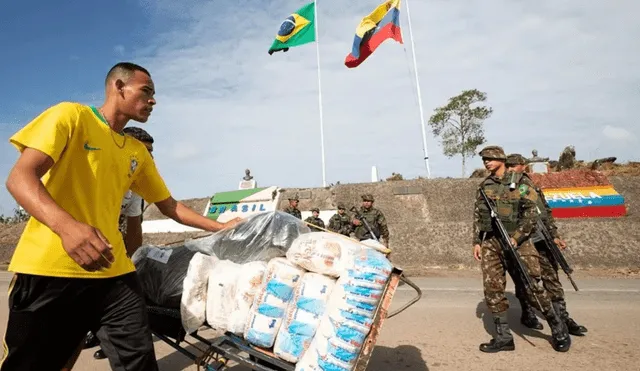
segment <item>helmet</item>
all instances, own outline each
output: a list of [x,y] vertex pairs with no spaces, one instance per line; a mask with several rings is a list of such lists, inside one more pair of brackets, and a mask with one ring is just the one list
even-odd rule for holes
[[363,194],[361,197],[363,201],[369,201],[374,202],[374,198],[372,194]]
[[498,146],[487,146],[480,151],[479,154],[483,159],[500,160],[506,161],[506,156],[504,151],[502,147]]
[[527,160],[520,154],[515,153],[513,154],[509,154],[506,159],[506,165],[509,166],[523,165],[527,165]]

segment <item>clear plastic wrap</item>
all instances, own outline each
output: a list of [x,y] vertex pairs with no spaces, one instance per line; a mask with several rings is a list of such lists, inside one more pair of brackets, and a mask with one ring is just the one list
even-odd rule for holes
[[385,286],[391,274],[392,265],[384,255],[372,249],[367,248],[356,254],[351,265],[340,276],[331,293],[324,313],[313,339],[301,358],[296,365],[296,371],[316,371],[329,370],[352,371],[366,337],[372,328],[375,311],[380,301]]
[[152,246],[142,246],[132,255],[132,260],[136,268],[138,279],[147,300],[153,304],[162,307],[180,309],[183,290],[183,282],[187,274],[190,262],[197,251],[182,246],[169,248],[163,248]]
[[278,357],[291,363],[296,363],[310,345],[326,309],[327,302],[336,282],[334,278],[311,272],[307,272],[302,277],[299,283],[294,290],[292,299],[287,308],[283,322],[278,332],[274,345],[273,351]]
[[302,221],[291,215],[280,211],[272,211],[253,215],[232,229],[220,231],[204,238],[186,241],[185,246],[208,255],[215,255],[221,260],[229,260],[235,263],[242,264],[254,261],[262,261],[267,262],[276,257],[284,257],[289,248],[295,239],[302,234],[310,233],[310,229]]

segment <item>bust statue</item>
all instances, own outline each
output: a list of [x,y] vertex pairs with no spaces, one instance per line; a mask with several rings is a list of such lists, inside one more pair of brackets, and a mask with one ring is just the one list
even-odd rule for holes
[[549,160],[549,158],[542,158],[538,156],[538,151],[535,149],[532,150],[532,155],[533,157],[529,159],[529,162],[548,162]]
[[239,187],[239,189],[252,189],[257,188],[257,184],[256,182],[250,174],[250,170],[249,169],[245,169],[245,175],[240,182]]
[[250,169],[245,169],[245,177],[244,175],[243,180],[248,181],[253,179],[253,176],[250,175]]
[[550,171],[549,164],[549,158],[543,158],[538,156],[538,152],[535,148],[532,151],[532,157],[528,159],[528,164],[529,172],[534,173],[547,173]]

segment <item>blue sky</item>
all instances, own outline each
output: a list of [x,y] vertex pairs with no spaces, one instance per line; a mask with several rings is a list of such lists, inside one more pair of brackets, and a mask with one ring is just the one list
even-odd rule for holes
[[[4,3],[0,17],[0,44],[4,48],[0,62],[0,157],[0,213],[10,213],[14,203],[4,188],[4,180],[18,154],[7,142],[10,135],[48,106],[64,100],[101,104],[104,74],[116,62],[127,59],[147,66],[156,82],[158,105],[145,127],[156,139],[156,162],[176,198],[206,197],[217,191],[234,189],[248,166],[260,186],[312,187],[321,185],[317,71],[315,43],[270,56],[266,53],[282,20],[306,2],[294,0],[193,1],[147,0],[115,0],[110,2],[36,1]],[[472,87],[486,92],[495,114],[485,123],[488,143],[503,145],[507,151],[529,155],[534,147],[543,155],[556,159],[565,146],[573,144],[580,160],[617,155],[619,161],[638,160],[640,69],[640,25],[634,17],[640,13],[639,1],[620,0],[613,3],[572,0],[525,3],[508,0],[481,1],[412,0],[410,4],[419,73],[426,119],[450,97]],[[419,114],[417,105],[405,2],[401,6],[401,22],[405,44],[388,41],[357,69],[349,70],[342,64],[350,49],[358,22],[381,2],[377,0],[338,1],[328,0],[318,2],[327,182],[368,182],[372,165],[376,165],[382,178],[396,171],[408,178],[425,175]],[[460,176],[460,159],[443,157],[439,142],[427,127],[431,171],[433,177]],[[469,170],[481,166],[477,156],[470,161]]]

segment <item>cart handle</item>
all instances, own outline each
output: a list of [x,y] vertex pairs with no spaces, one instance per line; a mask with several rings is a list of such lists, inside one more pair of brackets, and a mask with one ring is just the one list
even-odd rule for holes
[[420,288],[408,278],[403,274],[401,274],[399,279],[411,287],[417,292],[417,296],[407,303],[400,308],[392,312],[387,315],[387,319],[393,317],[402,312],[420,300],[422,296],[422,292]]

